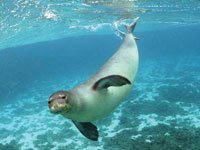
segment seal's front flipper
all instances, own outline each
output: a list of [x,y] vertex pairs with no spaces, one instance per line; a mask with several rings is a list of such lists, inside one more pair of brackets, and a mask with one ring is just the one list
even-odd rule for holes
[[96,141],[98,140],[98,132],[97,127],[93,124],[89,122],[77,122],[72,120],[72,121],[81,133],[86,137],[91,140]]
[[131,84],[131,82],[126,78],[122,76],[118,75],[112,75],[102,78],[96,82],[93,86],[94,91],[95,90],[98,90],[105,89],[111,86],[120,86],[128,84]]

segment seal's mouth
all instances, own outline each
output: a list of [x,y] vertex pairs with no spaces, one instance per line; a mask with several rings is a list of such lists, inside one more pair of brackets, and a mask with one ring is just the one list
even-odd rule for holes
[[49,108],[51,113],[55,114],[59,114],[68,112],[69,111],[71,106],[70,105],[65,103],[65,104],[54,103],[51,101],[47,102],[49,103]]

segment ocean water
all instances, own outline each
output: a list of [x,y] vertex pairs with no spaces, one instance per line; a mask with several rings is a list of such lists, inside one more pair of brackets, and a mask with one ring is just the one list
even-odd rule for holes
[[[200,46],[199,38],[200,32],[200,2],[196,0],[181,0],[175,2],[171,0],[157,0],[153,1],[143,0],[126,0],[122,2],[118,0],[107,1],[79,0],[61,1],[49,0],[36,0],[32,1],[24,0],[0,1],[0,119],[0,150],[38,150],[52,149],[59,150],[63,149],[72,150],[168,150],[199,150],[200,144]],[[141,17],[133,34],[141,40],[137,40],[140,60],[138,73],[133,87],[127,98],[110,114],[104,118],[93,123],[99,128],[99,138],[97,142],[91,141],[82,136],[71,122],[61,116],[51,114],[48,107],[48,98],[54,92],[61,89],[69,89],[90,78],[120,46],[122,39],[116,35],[115,30],[117,24],[121,29],[123,23],[137,16]]]

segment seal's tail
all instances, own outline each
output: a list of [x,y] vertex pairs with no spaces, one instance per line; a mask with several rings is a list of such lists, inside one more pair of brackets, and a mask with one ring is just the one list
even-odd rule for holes
[[[127,33],[132,33],[134,30],[137,23],[137,21],[139,18],[140,17],[136,17],[131,24],[124,24],[125,27],[127,31]],[[116,26],[116,31],[117,35],[119,35],[121,37],[125,37],[126,33],[123,32],[118,29],[118,26]],[[138,38],[135,37],[136,41]]]
[[132,33],[134,30],[137,23],[137,21],[139,18],[140,17],[136,17],[131,24],[127,25],[129,24],[124,24],[125,28],[126,28],[128,33]]

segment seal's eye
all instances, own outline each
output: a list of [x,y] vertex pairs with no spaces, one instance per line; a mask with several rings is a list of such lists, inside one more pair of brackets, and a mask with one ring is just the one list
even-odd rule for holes
[[60,98],[65,99],[66,97],[66,95],[59,95]]

